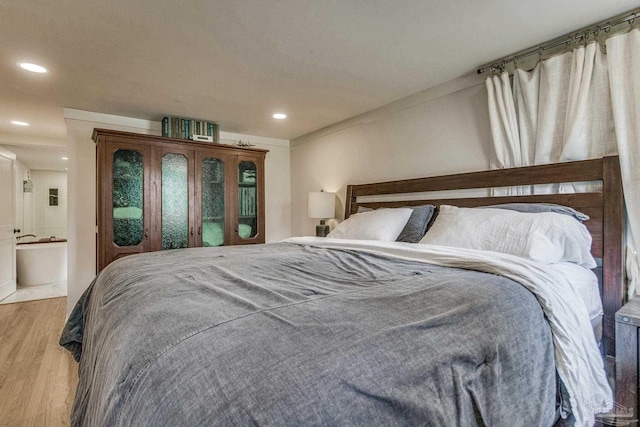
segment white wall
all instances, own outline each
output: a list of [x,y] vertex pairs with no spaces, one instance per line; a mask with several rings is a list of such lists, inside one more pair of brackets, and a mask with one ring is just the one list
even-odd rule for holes
[[[32,234],[36,235],[36,217],[35,200],[36,200],[34,192],[32,187],[32,191],[27,193],[21,193],[23,206],[23,221],[22,234]],[[28,170],[23,180],[31,180],[31,174],[30,170]]]
[[[35,209],[30,209],[34,218],[34,229],[33,234],[40,238],[47,237],[67,238],[67,172],[31,170],[31,179],[33,183],[33,194],[26,193],[27,197],[31,196]],[[49,206],[49,188],[58,188],[58,206]]]
[[[344,204],[347,184],[357,184],[380,181],[412,178],[489,169],[490,144],[491,140],[488,114],[486,90],[482,80],[474,76],[453,81],[398,101],[376,110],[291,141],[292,235],[313,235],[317,221],[307,217],[307,196],[310,191],[324,190],[338,193],[339,200],[336,204],[336,219],[344,219]],[[333,228],[335,221],[329,221]]]
[[[69,313],[95,276],[96,252],[96,163],[95,145],[91,138],[94,128],[101,128],[157,135],[161,134],[160,122],[151,121],[69,109],[65,109],[64,114],[67,127],[69,160],[68,179],[68,294],[67,304]],[[248,140],[258,147],[270,150],[266,158],[265,187],[266,199],[266,240],[270,242],[291,236],[290,184],[289,173],[289,141],[262,137],[221,132],[221,140]]]
[[23,195],[23,181],[26,180],[29,173],[29,168],[20,161],[17,158],[14,163],[15,178],[15,214],[14,223],[16,228],[21,230],[20,234],[27,234],[31,232],[27,230],[27,225],[24,220],[25,206]]

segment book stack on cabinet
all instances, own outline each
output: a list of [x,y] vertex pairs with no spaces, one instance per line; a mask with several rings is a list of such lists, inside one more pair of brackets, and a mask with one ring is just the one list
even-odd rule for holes
[[167,116],[162,119],[162,136],[166,137],[190,140],[198,140],[203,141],[203,139],[198,139],[197,136],[206,137],[212,137],[210,142],[219,143],[219,125],[213,122],[197,120],[193,119]]

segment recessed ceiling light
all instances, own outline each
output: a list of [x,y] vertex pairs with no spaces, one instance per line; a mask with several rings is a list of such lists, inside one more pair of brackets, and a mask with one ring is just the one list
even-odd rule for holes
[[24,69],[31,72],[38,73],[47,73],[48,71],[47,69],[39,65],[31,63],[19,63],[19,66]]
[[61,157],[61,159],[66,161],[67,159],[68,161],[68,157]]
[[19,121],[15,120],[11,122],[11,123],[18,126],[29,126],[29,123],[21,121]]
[[287,115],[282,113],[275,113],[274,115],[273,113],[273,118],[278,119],[286,119],[287,117]]

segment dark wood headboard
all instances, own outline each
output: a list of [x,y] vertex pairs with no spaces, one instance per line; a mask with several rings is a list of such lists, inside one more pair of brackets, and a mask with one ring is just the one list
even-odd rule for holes
[[[444,204],[466,207],[473,207],[504,203],[555,203],[571,207],[587,214],[591,217],[585,224],[593,236],[592,252],[595,258],[602,258],[602,273],[601,294],[604,312],[603,331],[604,355],[615,356],[615,313],[625,303],[624,274],[624,203],[618,156],[610,156],[599,159],[487,171],[348,186],[345,207],[345,219],[357,211],[359,206],[375,208],[408,206],[429,203],[438,206]],[[430,192],[435,191],[480,189],[524,185],[579,182],[598,181],[602,183],[602,192],[582,193],[441,199],[399,200],[380,202],[366,202],[357,200],[362,196],[371,196]]]

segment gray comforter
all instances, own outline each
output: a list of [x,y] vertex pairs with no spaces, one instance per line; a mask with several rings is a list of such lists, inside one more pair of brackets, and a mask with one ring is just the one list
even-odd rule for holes
[[93,426],[368,425],[547,426],[553,424],[556,402],[556,383],[551,332],[536,298],[523,287],[504,277],[395,259],[361,252],[280,243],[247,247],[203,248],[158,252],[126,257],[108,266],[86,292],[66,326],[60,342],[80,357],[80,379],[72,414],[72,425]]

